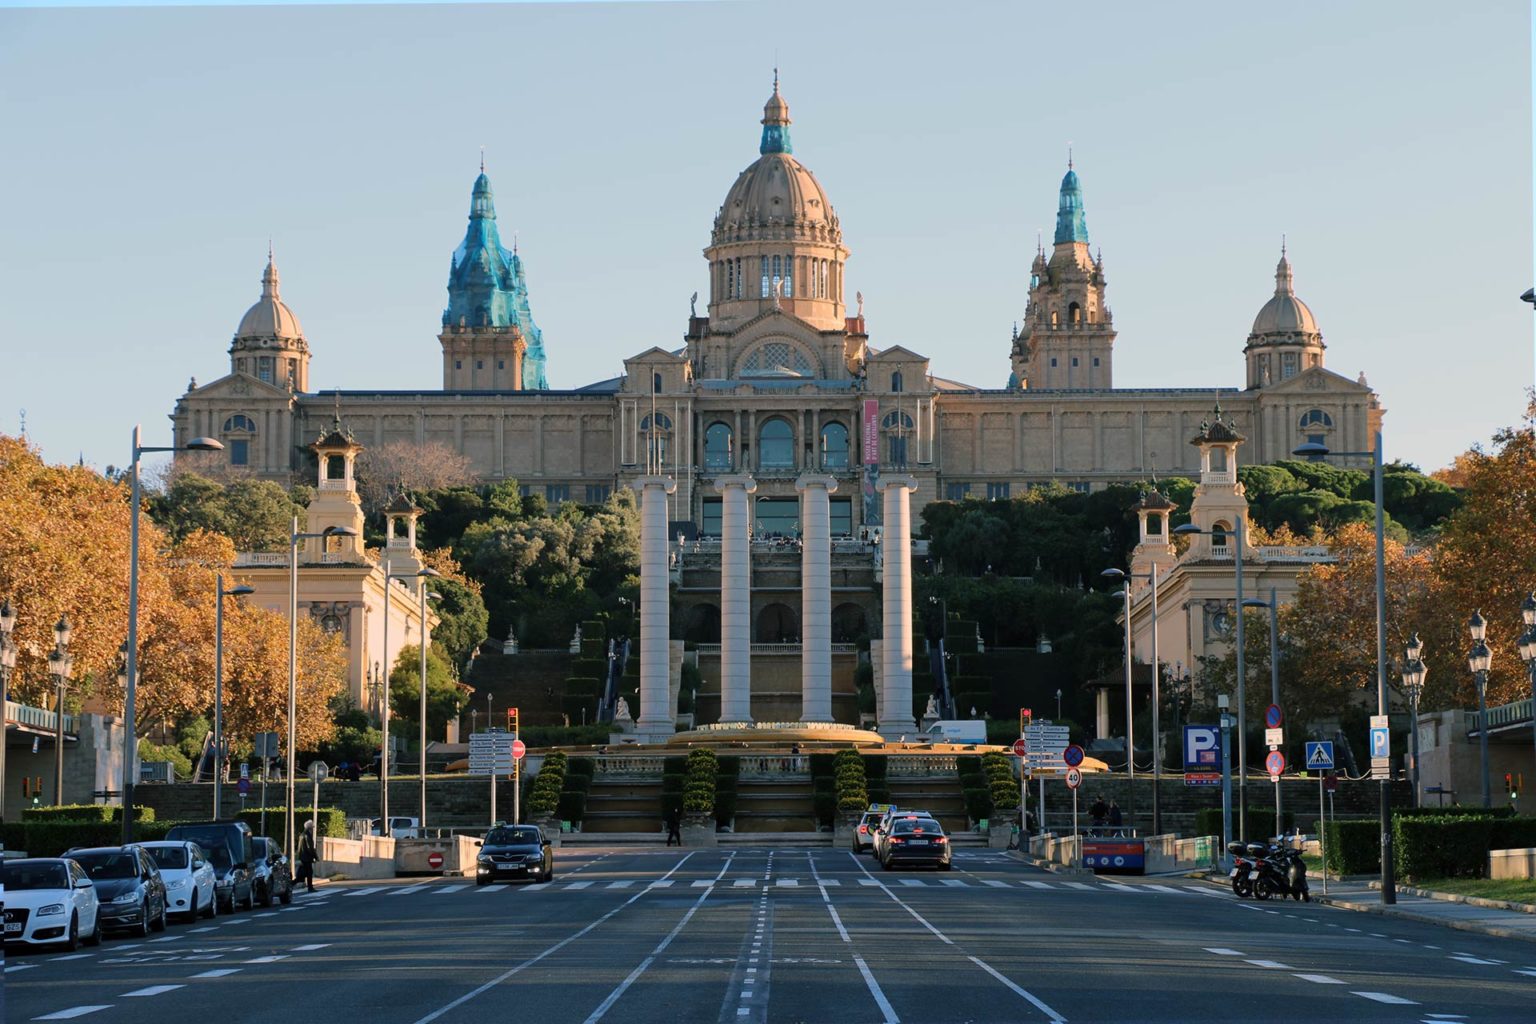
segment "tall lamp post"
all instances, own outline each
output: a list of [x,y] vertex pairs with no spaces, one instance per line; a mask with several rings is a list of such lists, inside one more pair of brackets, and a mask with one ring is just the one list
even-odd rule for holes
[[[1375,557],[1377,680],[1377,716],[1389,715],[1389,698],[1387,686],[1385,556],[1384,535],[1383,445],[1381,430],[1372,433],[1372,450],[1367,452],[1332,452],[1326,445],[1308,442],[1293,450],[1294,455],[1320,461],[1331,454],[1342,457],[1367,457],[1371,459],[1375,518]],[[1379,780],[1381,867],[1381,900],[1384,905],[1396,904],[1390,779],[1384,774]]]
[[429,592],[423,583],[418,589],[419,601],[419,689],[420,693],[419,714],[419,766],[420,770],[419,789],[419,822],[420,834],[424,839],[427,817],[427,652],[429,640],[426,622],[427,599],[440,600],[442,595],[436,592]]
[[72,656],[67,652],[72,630],[67,615],[63,615],[54,628],[56,643],[55,649],[48,656],[50,671],[54,679],[56,689],[55,708],[55,771],[54,806],[63,806],[63,793],[64,698],[72,666]]
[[1468,656],[1468,667],[1474,676],[1478,703],[1478,726],[1480,738],[1480,750],[1482,785],[1482,805],[1486,808],[1491,808],[1490,775],[1486,707],[1486,689],[1487,677],[1491,664],[1492,651],[1485,643],[1486,623],[1478,609],[1468,623],[1468,630],[1474,644]]
[[297,652],[297,631],[298,553],[300,540],[323,539],[333,536],[352,537],[358,533],[350,527],[331,526],[317,533],[300,533],[298,516],[291,519],[289,563],[289,652],[285,765],[284,849],[291,851],[296,849],[295,818],[296,726]]
[[[1127,662],[1129,666],[1132,655],[1131,642],[1131,579],[1147,579],[1150,583],[1150,630],[1152,681],[1152,730],[1153,736],[1152,801],[1153,835],[1162,835],[1161,825],[1159,791],[1161,771],[1162,739],[1160,729],[1160,664],[1157,625],[1159,579],[1158,568],[1154,563],[1147,574],[1130,574],[1116,568],[1107,569],[1100,573],[1102,577],[1122,582],[1127,594],[1126,602]],[[1131,673],[1128,667],[1128,681]]]
[[[380,798],[381,836],[391,836],[388,784],[389,780],[391,739],[390,730],[390,677],[393,667],[390,657],[389,636],[391,614],[390,609],[392,588],[391,583],[395,581],[416,580],[418,589],[425,589],[424,579],[439,577],[441,573],[429,567],[412,573],[389,574],[385,581],[383,644],[386,666],[382,682],[383,692],[381,719],[382,731],[379,774],[380,784]],[[424,639],[425,631],[423,620],[422,633]]]
[[1112,594],[1110,598],[1124,600],[1125,636],[1125,674],[1127,733],[1126,740],[1128,783],[1131,793],[1134,794],[1135,770],[1134,766],[1133,691],[1133,656],[1131,622],[1131,597],[1129,585]]
[[122,818],[122,840],[125,845],[133,842],[133,794],[138,772],[135,703],[138,676],[137,665],[138,621],[138,574],[141,497],[140,463],[143,454],[182,451],[222,451],[224,446],[212,437],[196,437],[183,445],[161,446],[145,446],[141,444],[141,426],[137,425],[132,430],[132,452],[129,469],[130,487],[130,527],[128,632],[123,676],[125,680],[124,703],[124,733],[125,739],[122,790],[121,795],[124,812]]
[[[1247,841],[1246,820],[1247,803],[1246,797],[1247,762],[1246,753],[1246,667],[1244,599],[1244,548],[1246,540],[1246,521],[1237,524],[1232,531],[1235,546],[1234,554],[1235,605],[1237,610],[1235,626],[1235,655],[1237,710],[1238,794],[1237,798],[1238,836],[1240,840]],[[1224,538],[1229,535],[1222,529],[1204,530],[1192,523],[1186,523],[1170,531],[1176,536],[1190,537],[1203,534]]]
[[4,821],[4,805],[6,792],[5,762],[9,715],[7,709],[9,681],[17,660],[17,650],[12,638],[17,616],[16,609],[8,597],[0,607],[0,821]]
[[[1275,590],[1271,587],[1269,599],[1248,598],[1241,603],[1244,608],[1268,608],[1270,628],[1270,647],[1271,701],[1276,707],[1280,704],[1279,683],[1278,646],[1278,604]],[[1277,838],[1282,832],[1282,793],[1278,775],[1274,778],[1275,834]]]
[[1421,806],[1419,742],[1418,737],[1418,717],[1420,700],[1428,671],[1421,658],[1423,646],[1418,634],[1414,633],[1405,649],[1405,662],[1402,675],[1405,692],[1409,699],[1411,712],[1411,733],[1410,738],[1412,763],[1411,778],[1413,788],[1415,809]]
[[1523,621],[1527,628],[1519,643],[1519,654],[1527,668],[1531,689],[1531,711],[1533,734],[1533,749],[1536,749],[1536,592],[1531,592],[1522,603],[1521,610]]
[[217,821],[221,815],[221,792],[224,781],[225,757],[222,724],[223,697],[222,693],[223,673],[223,611],[225,598],[245,596],[254,593],[254,588],[243,584],[227,590],[224,586],[223,574],[216,574],[215,659],[214,737],[213,819]]

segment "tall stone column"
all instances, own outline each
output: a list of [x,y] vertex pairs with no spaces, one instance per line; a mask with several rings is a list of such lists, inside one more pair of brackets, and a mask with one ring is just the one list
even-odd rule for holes
[[751,627],[750,568],[750,521],[748,513],[748,496],[756,491],[756,483],[749,474],[718,476],[713,485],[722,496],[721,629],[721,722],[751,722],[750,697],[750,631]]
[[641,530],[640,652],[640,714],[635,726],[639,742],[662,743],[675,734],[675,717],[670,706],[670,600],[667,525],[668,495],[676,490],[673,478],[661,476],[643,476],[636,481],[640,494]]
[[802,722],[831,722],[831,595],[830,560],[831,552],[829,494],[837,488],[837,480],[829,475],[806,474],[797,479],[796,488],[801,493],[802,561],[801,587],[802,591],[801,637],[802,645]]
[[903,735],[914,739],[918,731],[912,709],[912,677],[913,655],[910,517],[910,494],[918,485],[910,474],[882,477],[879,487],[883,494],[882,559],[883,565],[882,598],[882,684],[884,717],[878,722],[878,731],[886,740],[897,740]]

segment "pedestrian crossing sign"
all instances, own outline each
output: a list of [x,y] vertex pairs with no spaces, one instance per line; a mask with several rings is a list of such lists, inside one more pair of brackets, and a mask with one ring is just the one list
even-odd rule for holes
[[1305,744],[1305,769],[1310,770],[1331,770],[1335,768],[1333,745],[1332,741],[1310,741]]

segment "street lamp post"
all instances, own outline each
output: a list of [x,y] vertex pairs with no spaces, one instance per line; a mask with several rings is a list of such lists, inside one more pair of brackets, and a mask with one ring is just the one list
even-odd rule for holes
[[221,792],[224,781],[225,757],[222,724],[223,697],[222,693],[223,673],[223,611],[225,598],[244,596],[254,593],[254,587],[241,585],[225,590],[223,574],[216,574],[215,661],[214,735],[213,819],[217,821],[221,815]]
[[1522,619],[1528,630],[1522,636],[1519,645],[1519,654],[1527,668],[1531,690],[1531,712],[1533,735],[1533,749],[1536,749],[1536,592],[1531,592],[1521,605]]
[[1125,674],[1127,733],[1126,740],[1128,785],[1134,794],[1135,770],[1134,766],[1133,719],[1133,659],[1131,621],[1131,597],[1129,584],[1122,589],[1110,595],[1114,599],[1122,599],[1124,603],[1125,633]]
[[[428,599],[439,600],[442,595],[436,592],[429,592],[424,583],[418,587],[419,605],[419,632],[420,636],[419,655],[419,766],[420,770],[419,789],[419,820],[420,836],[425,837],[427,801],[427,648],[429,640],[426,622],[426,603]],[[434,571],[431,575],[439,575]]]
[[56,643],[55,649],[48,656],[50,671],[54,678],[56,690],[55,709],[55,772],[54,803],[55,807],[63,805],[63,783],[64,699],[72,665],[72,656],[67,652],[72,630],[68,617],[64,614],[54,628]]
[[[390,728],[390,685],[389,678],[393,668],[390,658],[389,640],[392,582],[399,580],[416,580],[418,589],[425,589],[424,579],[441,576],[438,571],[429,567],[412,573],[389,574],[385,581],[383,644],[386,666],[382,683],[383,691],[381,718],[382,731],[379,776],[380,788],[381,835],[388,836],[392,835],[389,824],[390,818],[388,786],[391,741]],[[424,620],[421,633],[425,637]]]
[[297,651],[298,553],[299,541],[309,539],[324,539],[332,536],[353,537],[358,532],[349,527],[330,526],[317,533],[300,533],[298,516],[291,519],[289,562],[289,652],[287,710],[287,728],[285,754],[285,801],[284,816],[285,824],[284,849],[291,851],[296,850],[295,819],[296,727]]
[[[1369,457],[1372,462],[1373,488],[1375,519],[1375,557],[1377,680],[1377,716],[1389,715],[1389,699],[1387,687],[1385,556],[1384,533],[1384,486],[1382,433],[1379,429],[1372,433],[1372,450],[1367,452],[1333,452],[1325,445],[1310,442],[1293,449],[1293,455],[1319,460],[1331,454],[1343,457]],[[1379,779],[1381,866],[1381,900],[1384,905],[1396,904],[1390,780],[1387,774]]]
[[1404,688],[1410,702],[1411,714],[1411,734],[1410,738],[1412,763],[1411,778],[1413,788],[1415,809],[1421,806],[1418,724],[1419,705],[1427,673],[1427,669],[1421,658],[1423,646],[1418,634],[1414,632],[1405,650],[1405,662],[1402,673]]
[[[1242,607],[1257,608],[1265,608],[1269,610],[1270,639],[1271,703],[1278,707],[1280,703],[1278,653],[1278,606],[1275,589],[1271,588],[1268,600],[1253,598],[1245,599]],[[1282,834],[1282,794],[1278,775],[1274,779],[1275,833],[1277,837]]]
[[1491,649],[1485,644],[1486,624],[1478,609],[1468,623],[1468,630],[1474,644],[1468,656],[1468,668],[1474,674],[1478,704],[1478,727],[1480,739],[1480,750],[1482,785],[1482,804],[1486,809],[1491,807],[1490,775],[1486,707],[1486,683],[1492,655]]
[[8,723],[9,717],[7,707],[9,681],[17,660],[17,650],[12,638],[17,616],[16,609],[8,597],[0,607],[0,821],[4,821],[4,807],[6,788],[5,765]]
[[[1152,680],[1152,730],[1153,736],[1152,803],[1153,835],[1162,835],[1159,790],[1160,785],[1162,741],[1160,730],[1160,665],[1157,624],[1159,579],[1158,566],[1153,564],[1147,574],[1129,574],[1113,567],[1100,573],[1103,577],[1123,581],[1126,593],[1128,686],[1130,678],[1131,645],[1130,592],[1132,579],[1147,579],[1150,583],[1150,633]],[[1128,723],[1128,748],[1133,758],[1133,749],[1130,745]]]
[[182,451],[222,451],[224,446],[212,437],[195,437],[183,445],[161,446],[145,446],[141,444],[141,426],[137,425],[132,430],[132,453],[129,470],[130,486],[130,526],[128,631],[124,671],[125,684],[124,701],[124,754],[122,790],[122,837],[124,845],[133,841],[133,798],[138,768],[135,711],[137,680],[138,604],[138,574],[141,497],[140,462],[143,454]]

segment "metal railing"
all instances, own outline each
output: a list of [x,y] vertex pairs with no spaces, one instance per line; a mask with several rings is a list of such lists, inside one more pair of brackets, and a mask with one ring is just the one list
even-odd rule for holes
[[[1526,698],[1521,700],[1487,709],[1487,726],[1490,731],[1515,725],[1529,723],[1532,717],[1532,699]],[[1464,711],[1465,728],[1469,735],[1477,735],[1479,730],[1478,713],[1474,711]]]
[[[21,704],[7,700],[5,704],[5,718],[7,722],[53,732],[57,729],[56,712]],[[79,724],[79,715],[64,714],[64,731],[68,734],[78,734]]]

